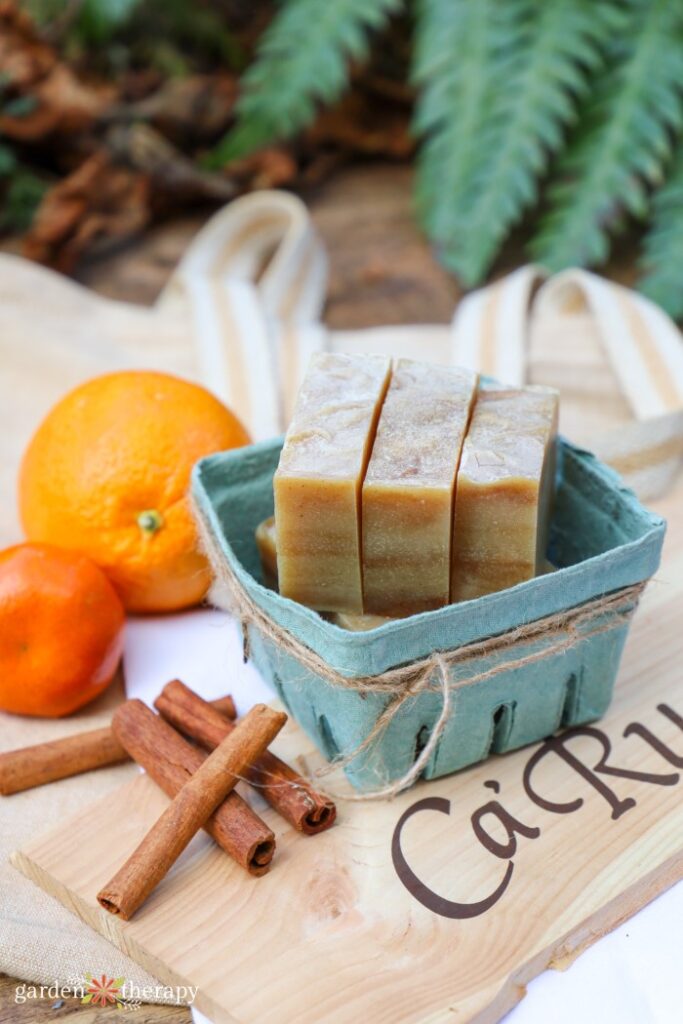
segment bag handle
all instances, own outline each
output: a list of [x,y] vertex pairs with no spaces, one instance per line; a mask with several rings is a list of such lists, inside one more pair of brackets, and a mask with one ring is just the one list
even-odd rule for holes
[[529,265],[466,297],[456,311],[451,330],[451,360],[519,386],[526,382],[530,327],[533,318],[573,316],[579,309],[587,309],[594,319],[604,353],[634,417],[634,422],[597,436],[591,446],[620,473],[641,498],[651,499],[667,491],[683,463],[683,346],[680,331],[659,307],[635,292],[583,270],[570,269],[546,280],[542,269]]
[[[680,332],[662,310],[643,296],[589,272],[577,269],[567,270],[547,280],[541,268],[530,265],[521,268],[490,286],[471,293],[459,305],[452,324],[452,360],[520,386],[525,380],[530,319],[536,315],[565,315],[574,311],[578,302],[583,302],[594,316],[605,351],[625,397],[638,420],[666,414],[683,408],[683,349]],[[545,281],[533,298],[534,287],[541,281]]]
[[459,302],[451,326],[450,362],[459,365],[497,378],[517,387],[526,384],[526,358],[529,311],[533,289],[545,278],[539,268],[528,264],[491,285],[468,294]]
[[290,413],[289,400],[311,354],[325,345],[325,333],[318,323],[327,289],[327,258],[304,203],[294,195],[277,191],[262,191],[237,199],[214,216],[195,237],[158,301],[158,306],[169,311],[179,304],[189,304],[202,376],[212,390],[235,411],[257,441],[280,433]]
[[583,300],[595,319],[604,349],[625,397],[637,420],[644,420],[683,409],[683,346],[680,332],[660,308],[638,293],[583,270],[571,269],[552,277],[541,286],[533,305],[533,314],[553,313],[560,315],[570,311],[578,298]]

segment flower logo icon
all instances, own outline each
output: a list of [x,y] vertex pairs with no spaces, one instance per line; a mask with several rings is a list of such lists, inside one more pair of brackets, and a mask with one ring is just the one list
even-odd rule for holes
[[125,982],[123,977],[115,979],[109,978],[103,973],[99,979],[94,977],[90,974],[86,974],[85,978],[88,985],[85,996],[81,1000],[82,1004],[93,1004],[101,1007],[114,1006],[120,1009],[124,1006],[121,990]]

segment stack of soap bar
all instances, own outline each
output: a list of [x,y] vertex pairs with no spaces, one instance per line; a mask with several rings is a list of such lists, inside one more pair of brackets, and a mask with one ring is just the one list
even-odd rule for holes
[[363,612],[361,568],[360,507],[361,489],[380,411],[390,376],[390,361],[387,357],[340,354],[321,354],[313,357],[302,385],[274,479],[275,517],[277,528],[277,560],[280,594],[322,611]]
[[400,358],[396,363],[377,426],[375,441],[362,489],[362,535],[364,611],[381,616],[397,616],[435,609],[449,603],[454,488],[464,439],[476,393],[477,375],[466,369],[442,367]]
[[506,588],[533,577],[544,570],[554,483],[558,393],[549,388],[531,387],[522,389],[504,388],[479,392],[463,448],[456,488],[451,586],[451,602],[475,598]]

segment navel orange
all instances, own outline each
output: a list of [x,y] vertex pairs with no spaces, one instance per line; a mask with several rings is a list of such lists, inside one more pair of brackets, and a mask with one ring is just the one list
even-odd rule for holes
[[112,680],[121,657],[125,616],[123,606],[112,585],[102,571],[88,558],[80,554],[41,544],[22,544],[0,551],[0,709],[18,714],[53,717],[69,714],[97,697]]
[[250,438],[236,417],[202,386],[159,372],[131,371],[99,376],[72,391],[54,407],[35,433],[22,462],[19,485],[21,517],[27,538],[85,552],[106,572],[130,612],[159,612],[180,609],[200,602],[210,583],[210,568],[199,550],[188,498],[191,468],[198,459],[213,452],[246,444]]

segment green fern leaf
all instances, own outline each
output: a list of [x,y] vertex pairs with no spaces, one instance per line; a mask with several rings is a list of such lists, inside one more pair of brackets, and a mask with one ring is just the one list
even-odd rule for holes
[[30,171],[22,167],[15,167],[11,175],[3,196],[2,210],[0,208],[0,231],[22,232],[28,229],[46,190],[46,184]]
[[15,170],[17,165],[17,159],[12,149],[0,141],[0,179],[5,178],[12,174]]
[[638,284],[639,289],[647,296],[659,304],[675,319],[683,319],[683,145],[680,144],[673,167],[669,171],[666,183],[655,193],[652,202],[652,221],[650,229],[644,240],[644,249],[641,265],[644,273]]
[[417,7],[417,28],[412,76],[420,92],[414,122],[414,130],[423,140],[418,161],[416,196],[419,215],[429,236],[440,246],[447,246],[457,230],[461,202],[453,202],[457,196],[465,201],[463,184],[475,177],[487,156],[480,145],[480,132],[489,115],[495,90],[496,74],[503,69],[505,55],[513,48],[517,37],[510,3],[496,4],[494,0],[421,0]]
[[[459,182],[451,198],[453,229],[442,250],[443,260],[468,286],[478,283],[489,269],[509,231],[538,196],[538,178],[545,172],[549,158],[563,144],[565,127],[575,116],[578,99],[587,92],[589,74],[603,62],[601,46],[619,24],[619,11],[610,3],[595,4],[592,0],[576,0],[570,5],[564,0],[507,0],[515,29],[515,42],[501,67],[497,68],[491,88],[490,115],[477,129],[471,145],[480,147],[487,161]],[[461,134],[456,145],[463,145]]]
[[246,154],[271,141],[291,136],[313,120],[319,103],[329,104],[338,98],[347,84],[349,61],[362,59],[367,53],[369,33],[382,27],[392,13],[402,7],[402,0],[289,0],[280,10],[262,38],[256,59],[242,78],[242,93],[237,106],[238,122],[233,130],[213,152],[210,163],[219,165]]
[[141,0],[83,0],[80,6],[78,16],[78,27],[85,38],[100,43],[107,41],[130,17]]
[[683,126],[683,105],[680,89],[683,82],[683,11],[680,4],[664,0],[630,0],[627,31],[615,42],[611,63],[598,82],[582,113],[580,130],[561,159],[554,184],[549,189],[550,212],[546,215],[532,244],[533,256],[551,271],[574,265],[595,265],[604,262],[610,250],[609,232],[618,226],[625,213],[642,218],[648,207],[648,186],[661,183],[666,162],[670,154],[673,134]]

